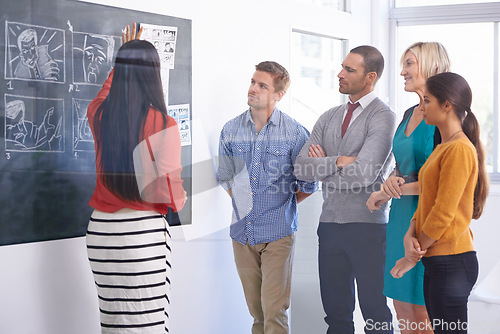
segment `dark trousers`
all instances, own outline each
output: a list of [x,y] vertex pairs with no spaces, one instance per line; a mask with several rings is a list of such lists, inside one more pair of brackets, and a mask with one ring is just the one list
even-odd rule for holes
[[478,264],[476,253],[473,251],[460,254],[440,256],[424,257],[422,261],[425,268],[424,277],[424,296],[427,310],[430,320],[433,325],[435,334],[445,333],[462,334],[467,333],[468,326],[467,307],[468,298],[478,276]]
[[355,307],[355,294],[354,281],[356,280],[358,299],[365,323],[365,333],[393,333],[392,326],[392,315],[387,305],[386,298],[383,294],[383,285],[386,241],[385,241],[386,225],[367,223],[350,223],[344,224],[320,222],[318,229],[319,245],[319,270],[321,297],[326,315],[325,320],[329,327],[326,334],[354,334],[353,314]]

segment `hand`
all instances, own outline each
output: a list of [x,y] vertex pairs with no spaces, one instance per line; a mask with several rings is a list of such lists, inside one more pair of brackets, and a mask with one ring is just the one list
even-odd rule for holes
[[414,267],[418,261],[413,261],[407,258],[408,257],[403,257],[397,261],[395,265],[390,272],[393,277],[396,278],[401,278],[403,275]]
[[326,157],[326,155],[324,151],[320,145],[318,144],[311,144],[309,148],[308,156],[311,157]]
[[130,31],[130,27],[128,24],[126,27],[126,32],[122,32],[122,43],[125,43],[132,40],[136,39],[140,39],[141,36],[143,31],[143,27],[141,26],[140,30],[136,33],[137,29],[137,26],[135,21],[132,26],[132,31]]
[[356,160],[357,157],[355,156],[339,156],[339,157],[336,162],[337,167],[340,169],[341,169],[352,163]]
[[383,188],[386,194],[391,197],[399,199],[402,195],[402,191],[400,187],[402,185],[406,182],[403,178],[396,176],[391,176],[383,183]]
[[418,241],[418,239],[413,236],[410,236],[406,235],[403,240],[404,244],[405,252],[405,257],[413,261],[417,262],[424,256],[427,251],[428,250],[421,250],[421,247]]
[[52,116],[54,112],[54,107],[50,107],[46,112],[44,116],[44,118],[42,122],[42,126],[46,128],[47,129],[56,127],[55,126],[50,124],[50,121]]
[[381,188],[381,190],[373,192],[372,193],[366,203],[367,206],[371,213],[375,210],[379,210],[382,204],[383,204],[387,202],[391,199],[391,197],[386,195],[384,191]]
[[60,71],[56,62],[52,60],[51,60],[44,69],[43,77],[48,80],[57,81],[59,78],[59,71]]

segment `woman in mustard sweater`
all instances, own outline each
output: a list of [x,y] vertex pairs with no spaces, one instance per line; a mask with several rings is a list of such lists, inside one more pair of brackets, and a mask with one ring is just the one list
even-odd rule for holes
[[467,300],[478,274],[478,264],[473,245],[473,237],[470,227],[471,218],[478,219],[482,212],[488,191],[488,183],[484,153],[480,140],[479,125],[471,109],[472,94],[468,83],[458,74],[447,72],[431,77],[426,82],[423,111],[425,122],[437,126],[442,136],[442,142],[432,153],[419,172],[419,200],[417,209],[411,221],[410,227],[405,237],[405,257],[397,261],[391,273],[396,278],[401,277],[421,259],[425,268],[424,279],[424,295],[426,307],[435,333],[467,333]]

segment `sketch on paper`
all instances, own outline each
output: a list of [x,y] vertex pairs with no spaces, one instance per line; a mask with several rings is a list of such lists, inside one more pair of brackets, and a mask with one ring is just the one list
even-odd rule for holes
[[64,99],[55,99],[35,98],[5,94],[4,98],[5,104],[5,147],[6,151],[25,151],[64,152],[63,135]]
[[191,145],[191,132],[190,119],[189,104],[183,104],[181,105],[175,105],[167,107],[168,111],[168,115],[175,119],[178,125],[180,133],[181,141],[181,146]]
[[142,38],[152,43],[155,47],[159,55],[161,66],[161,76],[163,87],[163,91],[166,105],[168,105],[169,93],[168,89],[169,85],[169,70],[174,68],[175,51],[178,32],[176,27],[156,25],[141,23],[141,27],[143,28]]
[[73,99],[73,151],[83,151],[90,152],[94,151],[94,141],[93,137],[88,120],[86,115],[88,106],[92,100],[80,99]]
[[113,36],[95,34],[79,32],[73,32],[73,39],[72,51],[73,59],[73,83],[79,84],[102,85],[105,81],[112,68],[112,63],[115,45],[115,41]]
[[157,50],[159,55],[162,66],[166,68],[173,69],[174,65],[175,53],[177,37],[177,27],[165,26],[146,24],[141,24],[143,30],[142,37],[153,44]]
[[5,71],[4,75],[5,79],[14,79],[36,81],[44,81],[60,83],[64,83],[65,79],[64,70],[65,57],[64,55],[65,45],[64,30],[20,23],[6,21],[6,28],[5,33],[6,43]]

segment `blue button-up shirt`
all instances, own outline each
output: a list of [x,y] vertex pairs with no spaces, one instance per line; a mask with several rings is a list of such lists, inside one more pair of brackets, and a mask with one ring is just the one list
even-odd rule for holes
[[317,190],[318,182],[306,182],[297,180],[293,173],[295,159],[309,137],[309,132],[296,121],[276,108],[265,126],[258,133],[249,110],[226,123],[221,132],[219,147],[218,181],[226,191],[230,189],[232,194],[233,214],[230,230],[231,237],[239,243],[252,245],[275,241],[289,235],[297,230],[297,209],[296,190],[307,193],[312,193]]

